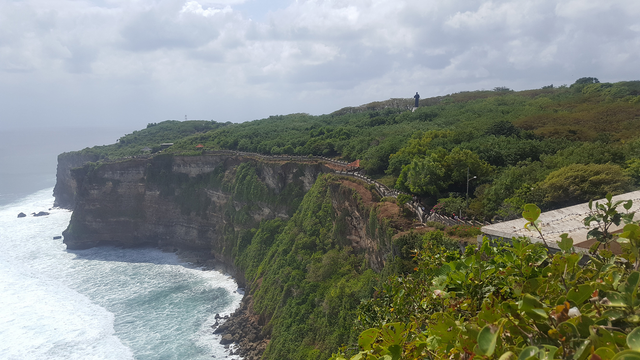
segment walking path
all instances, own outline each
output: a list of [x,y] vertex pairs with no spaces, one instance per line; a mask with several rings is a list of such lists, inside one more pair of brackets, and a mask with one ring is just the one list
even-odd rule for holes
[[[293,161],[304,162],[313,160],[327,163],[339,168],[329,167],[336,174],[357,179],[373,185],[381,197],[391,197],[396,198],[401,194],[409,194],[395,189],[391,189],[385,185],[363,174],[359,167],[351,166],[349,162],[334,159],[322,156],[309,155],[309,156],[283,155],[268,155],[256,153],[230,150],[205,150],[202,154],[211,155],[230,155],[251,157],[258,158],[262,160],[281,161]],[[416,220],[423,224],[429,221],[439,222],[449,226],[462,224],[477,226],[487,225],[474,221],[457,220],[434,213],[427,214],[419,202],[411,200],[405,205],[415,214]],[[125,159],[147,159],[153,157],[153,155],[138,155],[140,156],[125,157]],[[115,162],[120,160],[114,160],[104,159],[103,162]]]
[[[280,160],[303,161],[314,160],[332,164],[342,168],[341,170],[331,169],[338,175],[350,177],[366,182],[368,184],[373,184],[381,197],[391,197],[396,198],[401,194],[405,194],[410,196],[410,194],[395,189],[391,189],[385,185],[367,176],[357,167],[350,166],[348,162],[334,159],[322,156],[311,155],[307,156],[283,155],[267,155],[255,153],[229,150],[217,150],[215,151],[206,151],[205,154],[214,154],[237,155],[257,157],[264,160]],[[462,224],[466,225],[477,226],[487,225],[488,223],[482,223],[475,221],[471,221],[458,219],[458,220],[447,217],[434,213],[428,214],[419,202],[411,200],[406,204],[415,215],[416,219],[423,224],[429,221],[439,222],[449,226]]]

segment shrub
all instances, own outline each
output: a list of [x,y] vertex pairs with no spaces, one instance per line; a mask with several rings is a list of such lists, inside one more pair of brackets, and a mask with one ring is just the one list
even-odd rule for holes
[[[569,359],[640,359],[640,303],[637,299],[640,272],[632,270],[629,264],[613,257],[606,264],[594,259],[582,268],[578,263],[582,256],[574,252],[573,241],[565,236],[559,244],[561,251],[551,256],[544,247],[513,238],[513,245],[494,245],[485,240],[479,250],[469,246],[463,256],[435,247],[417,253],[418,265],[410,276],[391,278],[379,291],[377,297],[360,305],[358,316],[365,329],[358,338],[359,351],[351,359]],[[344,353],[331,357],[336,360],[344,360],[350,357]]]
[[447,235],[460,237],[463,238],[468,238],[475,237],[482,234],[482,233],[479,227],[472,226],[468,225],[461,224],[455,225],[448,227],[445,231]]
[[401,207],[406,204],[412,200],[411,196],[406,194],[399,194],[397,197],[397,202],[398,206],[402,206]]
[[460,197],[449,197],[445,198],[438,199],[438,204],[434,208],[436,212],[442,215],[450,216],[454,213],[460,215],[460,211],[466,208],[465,198]]
[[433,221],[428,221],[426,224],[426,226],[435,228],[436,229],[442,231],[444,231],[446,227],[444,224]]
[[620,166],[611,164],[573,164],[564,167],[551,173],[547,177],[540,185],[541,190],[545,193],[545,203],[549,205],[562,205],[566,206],[586,201],[602,198],[608,193],[617,194],[623,193],[631,189],[631,178],[625,174]]

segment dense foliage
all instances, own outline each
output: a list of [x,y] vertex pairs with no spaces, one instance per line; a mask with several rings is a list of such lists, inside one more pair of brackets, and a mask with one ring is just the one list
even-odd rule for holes
[[108,158],[112,159],[156,153],[161,150],[161,144],[166,143],[173,143],[183,138],[223,127],[230,123],[219,123],[212,121],[202,121],[198,120],[186,121],[181,121],[169,120],[158,123],[149,123],[145,129],[134,131],[133,133],[125,135],[116,140],[115,144],[100,146],[96,146],[73,152],[73,154],[92,156],[97,160]]
[[[322,176],[305,196],[296,213],[286,224],[281,220],[263,221],[253,233],[250,242],[245,248],[239,249],[237,264],[245,270],[245,275],[253,290],[255,312],[272,320],[265,331],[270,332],[272,339],[264,356],[273,359],[316,359],[328,357],[333,350],[344,343],[354,341],[357,334],[352,332],[356,308],[361,301],[370,297],[377,274],[368,267],[363,251],[354,250],[346,236],[345,212],[333,205],[332,201],[347,202],[365,214],[373,210],[362,205],[356,192],[342,185],[330,176]],[[384,224],[371,224],[372,237],[386,236]]]
[[534,202],[546,210],[603,197],[606,192],[623,193],[640,182],[640,87],[640,81],[601,83],[596,78],[584,77],[569,86],[553,87],[517,92],[502,88],[486,91],[465,92],[421,100],[421,106],[413,112],[409,111],[412,102],[397,98],[353,108],[344,108],[331,114],[316,116],[301,114],[280,115],[240,124],[224,124],[207,121],[166,121],[122,137],[117,144],[82,150],[87,154],[96,154],[98,158],[140,155],[145,147],[156,153],[163,142],[174,142],[175,146],[163,151],[195,155],[204,150],[227,149],[275,155],[323,155],[352,161],[358,159],[368,174],[402,190],[415,194],[428,207],[438,204],[440,199],[471,197],[460,215],[488,220],[496,217],[515,218],[525,203]]
[[[470,198],[469,205],[465,203],[464,216],[488,219],[495,217],[515,218],[526,202],[538,202],[544,210],[602,197],[607,192],[620,193],[628,190],[640,180],[640,167],[637,159],[640,154],[640,81],[601,83],[594,78],[582,78],[572,85],[517,92],[504,90],[465,92],[421,101],[421,107],[414,112],[406,110],[408,105],[396,99],[374,103],[358,108],[346,108],[327,115],[293,114],[231,125],[182,139],[169,151],[193,151],[199,143],[207,149],[228,149],[268,154],[323,155],[351,160],[360,159],[363,167],[371,176],[380,178],[400,189],[419,196],[426,206],[437,205],[439,199],[466,197],[468,186]],[[571,175],[581,171],[582,176]]]
[[[559,244],[562,251],[550,256],[545,247],[516,239],[510,244],[494,244],[485,240],[480,248],[469,246],[463,254],[446,246],[446,241],[440,236],[427,235],[415,256],[416,266],[413,272],[404,276],[390,278],[374,298],[360,305],[358,316],[363,331],[358,340],[359,349],[334,355],[331,359],[386,359],[475,359],[640,359],[640,299],[638,295],[640,274],[629,261],[605,252],[593,256],[586,265],[580,266],[581,254],[574,252],[573,241],[565,236]],[[632,225],[623,236],[638,239],[638,225]]]
[[[164,196],[174,198],[183,212],[204,216],[211,206],[204,192],[210,186],[233,194],[229,207],[217,210],[225,217],[223,253],[234,259],[251,286],[255,310],[268,321],[263,331],[272,335],[265,359],[325,359],[341,345],[359,342],[358,350],[344,350],[334,358],[375,359],[422,358],[541,358],[608,359],[640,349],[640,302],[636,293],[640,279],[640,227],[631,223],[624,229],[629,251],[625,258],[613,256],[604,246],[612,237],[605,231],[591,233],[603,246],[584,267],[566,237],[558,254],[550,255],[545,248],[518,239],[507,245],[484,242],[480,248],[468,247],[463,251],[449,236],[475,236],[478,228],[460,226],[422,234],[411,233],[395,238],[375,207],[361,206],[358,194],[330,176],[321,177],[305,196],[300,184],[294,184],[276,195],[259,180],[259,167],[246,163],[193,178],[170,173],[172,154],[199,155],[202,151],[225,149],[276,155],[321,155],[351,160],[359,159],[367,174],[418,197],[422,203],[445,215],[457,214],[484,219],[518,217],[529,203],[538,203],[542,209],[561,207],[631,190],[640,185],[640,81],[601,83],[596,78],[581,78],[572,85],[517,92],[505,88],[456,94],[421,100],[421,107],[412,113],[405,102],[397,99],[356,108],[346,108],[327,115],[290,114],[239,124],[204,122],[163,122],[126,136],[113,145],[86,149],[80,153],[104,159],[158,152],[163,141],[176,143],[151,160],[146,179]],[[348,212],[334,204],[350,203],[368,223],[367,234],[390,254],[382,274],[395,274],[381,285],[363,253],[353,248],[345,233]],[[250,202],[278,204],[292,217],[287,221],[279,219],[255,222],[250,214],[259,210]],[[602,221],[615,204],[601,205],[592,216]],[[411,198],[405,195],[397,199],[401,208]],[[249,204],[236,209],[234,199]],[[353,332],[354,318],[361,333]]]

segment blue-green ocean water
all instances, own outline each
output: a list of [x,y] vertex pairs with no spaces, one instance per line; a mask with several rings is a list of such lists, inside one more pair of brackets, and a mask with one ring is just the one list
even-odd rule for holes
[[[233,279],[219,272],[198,269],[181,262],[175,254],[162,252],[156,249],[126,249],[105,247],[69,252],[61,240],[53,240],[54,236],[61,234],[68,224],[72,212],[61,209],[48,210],[53,204],[52,189],[45,189],[7,205],[0,206],[0,340],[0,359],[234,359],[219,343],[219,336],[212,334],[211,326],[217,313],[223,315],[233,313],[242,298]],[[29,213],[49,210],[49,216],[17,218],[19,212]]]

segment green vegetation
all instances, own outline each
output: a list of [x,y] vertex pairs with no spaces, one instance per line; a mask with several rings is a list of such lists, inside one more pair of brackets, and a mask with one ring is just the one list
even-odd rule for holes
[[[597,241],[591,249],[591,253],[595,253],[601,245],[608,251],[609,246],[615,237],[610,230],[612,225],[618,226],[622,223],[629,224],[633,222],[634,212],[628,212],[632,205],[632,200],[613,202],[610,192],[606,197],[606,202],[602,204],[596,201],[595,206],[591,200],[589,203],[590,215],[583,220],[586,227],[597,225],[587,233],[587,238],[595,238]],[[621,204],[627,213],[622,213],[617,210]],[[633,236],[621,236],[621,238],[632,238]],[[629,244],[633,245],[635,244],[632,240]],[[629,228],[624,231],[630,231]]]
[[205,150],[228,149],[272,155],[322,155],[352,161],[358,159],[369,175],[397,188],[417,196],[429,208],[439,203],[438,199],[466,198],[467,188],[471,201],[462,208],[464,216],[487,220],[497,217],[508,219],[517,217],[525,203],[537,203],[545,210],[600,198],[608,192],[619,194],[640,184],[640,81],[601,83],[597,78],[585,77],[571,85],[516,92],[504,87],[497,87],[492,91],[465,92],[421,100],[421,107],[414,112],[408,111],[411,102],[398,99],[372,103],[356,108],[345,108],[330,114],[318,116],[303,114],[280,115],[240,124],[223,124],[205,121],[169,121],[150,125],[145,129],[122,137],[117,144],[82,150],[88,154],[99,154],[97,158],[139,155],[145,146],[157,151],[161,142],[175,142],[164,152],[197,155],[203,152],[195,147],[202,144]]
[[481,233],[480,228],[476,226],[466,225],[461,224],[459,225],[453,225],[446,229],[446,234],[450,236],[454,236],[462,238],[472,238],[482,234]]
[[[361,331],[357,349],[344,349],[331,357],[335,360],[382,359],[465,359],[472,358],[495,359],[640,359],[640,279],[639,264],[640,226],[629,223],[618,239],[627,249],[621,258],[606,250],[594,252],[585,266],[579,265],[582,255],[575,252],[572,239],[564,234],[559,244],[560,252],[550,256],[546,248],[521,239],[513,239],[512,244],[493,244],[486,239],[479,248],[469,246],[463,254],[448,247],[451,241],[427,233],[414,256],[415,268],[401,277],[390,277],[374,298],[362,303],[357,313]],[[598,222],[594,234],[605,235],[600,230],[631,216],[616,212],[618,204],[629,210],[631,202],[627,201],[612,203],[609,194],[607,204],[597,204],[594,213],[585,219],[585,223]],[[539,208],[529,203],[523,216],[536,228]]]
[[350,160],[360,159],[364,169],[372,176],[418,196],[426,206],[435,206],[438,199],[467,197],[467,171],[472,179],[469,183],[469,205],[465,204],[464,215],[487,220],[494,217],[515,218],[525,203],[536,202],[545,210],[600,198],[608,192],[621,193],[639,184],[640,126],[640,81],[601,83],[594,78],[582,78],[569,87],[563,86],[516,92],[501,87],[494,91],[464,92],[420,101],[422,106],[414,112],[407,111],[407,105],[397,99],[369,104],[358,108],[346,108],[327,115],[293,114],[226,126],[180,139],[168,152],[192,151],[198,143],[210,150],[226,149],[277,155],[322,155]]
[[[100,146],[96,146],[67,154],[76,154],[94,157],[96,161],[107,158],[111,159],[155,153],[161,150],[160,145],[164,143],[173,143],[183,138],[227,126],[230,123],[219,123],[212,121],[181,121],[170,120],[158,123],[149,123],[146,129],[135,131],[133,133],[125,135],[118,139],[115,144]],[[143,150],[146,148],[150,150]]]
[[[286,223],[281,220],[264,221],[253,231],[249,245],[239,249],[237,265],[244,269],[246,278],[252,289],[255,310],[270,320],[266,331],[270,332],[272,339],[264,355],[271,359],[319,359],[328,357],[338,346],[355,340],[355,335],[352,331],[357,306],[363,300],[370,298],[377,274],[371,270],[362,250],[355,250],[346,238],[344,218],[350,210],[357,210],[367,216],[371,213],[375,219],[375,211],[363,205],[354,190],[342,185],[331,176],[321,176],[305,197],[294,216]],[[369,223],[373,235],[386,233],[385,224]],[[340,204],[349,203],[352,209],[333,207],[336,199]]]
[[[581,257],[573,251],[572,240],[564,236],[559,254],[550,255],[545,248],[516,238],[511,245],[483,242],[480,248],[470,247],[461,252],[458,242],[450,237],[473,238],[480,230],[469,226],[428,225],[438,229],[421,235],[411,231],[397,236],[390,219],[381,215],[386,206],[404,206],[413,196],[443,215],[457,214],[484,220],[516,218],[524,213],[530,227],[540,231],[536,221],[541,211],[571,205],[633,190],[640,184],[640,81],[601,83],[596,78],[580,78],[573,85],[516,92],[502,86],[490,91],[465,92],[421,100],[421,107],[411,113],[404,101],[395,99],[318,116],[291,114],[239,124],[204,122],[162,122],[121,138],[117,144],[80,151],[99,159],[139,155],[145,146],[158,152],[160,143],[173,141],[175,145],[154,156],[147,169],[146,183],[179,204],[182,213],[203,216],[212,211],[205,189],[222,189],[233,197],[226,208],[214,210],[224,217],[223,241],[215,251],[235,260],[251,288],[255,311],[268,321],[263,331],[271,336],[265,359],[320,359],[330,357],[341,345],[358,343],[358,350],[342,349],[333,359],[450,359],[484,358],[517,359],[599,359],[637,358],[640,350],[640,302],[637,291],[640,280],[640,227],[629,223],[617,239],[607,226],[627,222],[629,216],[620,212],[628,202],[596,204],[586,222],[597,242],[585,267],[577,264]],[[305,196],[301,183],[292,183],[277,194],[260,181],[261,164],[250,160],[239,165],[220,165],[211,173],[191,177],[170,171],[176,154],[193,155],[221,149],[253,152],[269,155],[320,155],[352,161],[358,158],[367,174],[409,194],[393,199],[385,198],[376,205],[364,205],[360,194],[331,175],[321,177]],[[350,210],[367,220],[366,232],[384,258],[386,265],[373,271],[367,254],[348,239]],[[253,219],[261,202],[277,205],[292,218],[257,221]],[[622,257],[614,256],[607,247],[616,238],[627,252]],[[100,171],[99,163],[84,169],[89,177]]]

